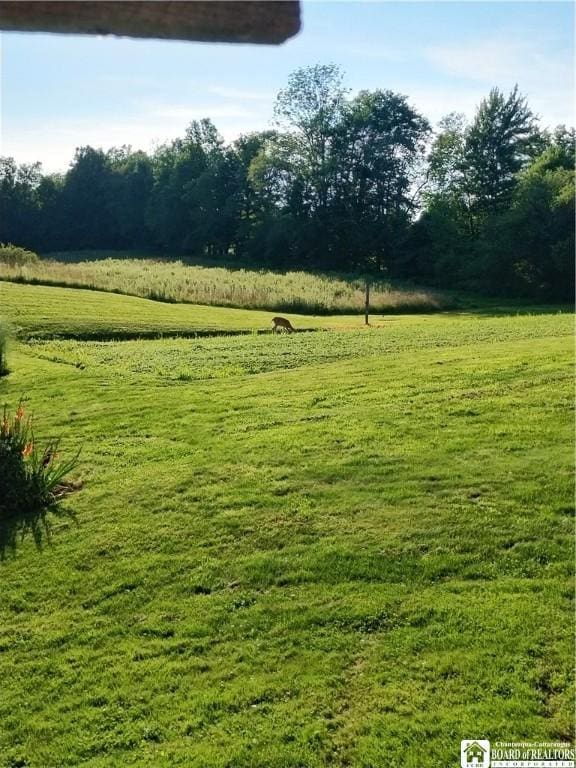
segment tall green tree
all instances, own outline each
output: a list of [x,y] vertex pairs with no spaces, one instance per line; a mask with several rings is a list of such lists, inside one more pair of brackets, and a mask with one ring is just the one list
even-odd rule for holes
[[428,154],[427,185],[427,195],[440,194],[461,197],[467,188],[466,179],[465,148],[468,126],[465,116],[460,113],[450,113],[440,120]]
[[516,175],[542,147],[542,137],[537,128],[536,120],[516,85],[507,97],[497,88],[492,89],[488,97],[481,102],[474,119],[467,133],[464,148],[464,160],[467,192],[470,196],[473,210],[481,215],[497,212],[509,205],[516,181]]
[[150,224],[156,243],[165,249],[214,258],[225,256],[232,249],[237,229],[240,203],[241,167],[233,150],[227,148],[210,119],[192,122],[184,137],[160,148],[154,157],[155,179],[148,211]]
[[40,209],[40,219],[38,229],[39,244],[38,250],[46,252],[62,250],[69,246],[68,233],[68,224],[62,204],[62,193],[64,185],[64,174],[52,173],[43,176],[38,187],[38,197]]
[[345,117],[338,132],[335,199],[336,221],[345,226],[346,247],[350,253],[355,268],[380,270],[400,268],[402,240],[405,236],[416,205],[414,195],[430,129],[428,121],[409,105],[407,98],[392,91],[361,91],[347,106]]
[[18,165],[12,157],[0,157],[0,242],[8,242],[34,249],[40,247],[39,226],[40,205],[38,191],[42,178],[41,167],[40,163]]
[[274,219],[277,211],[268,198],[266,192],[267,187],[260,175],[260,168],[270,167],[265,161],[265,149],[277,137],[274,131],[268,130],[242,135],[234,141],[231,148],[236,164],[238,185],[236,197],[237,207],[237,219],[233,250],[235,259],[264,264],[271,263],[264,233]]
[[290,75],[287,87],[279,92],[275,106],[275,117],[278,125],[288,133],[283,142],[283,150],[289,154],[291,166],[302,188],[302,203],[309,212],[322,214],[327,210],[332,190],[337,163],[333,150],[336,132],[344,117],[346,90],[342,85],[343,77],[341,70],[335,65],[316,65],[299,69]]
[[468,127],[465,117],[459,113],[450,113],[440,121],[429,150],[422,213],[412,230],[409,247],[410,258],[409,265],[414,276],[449,286],[457,284],[461,278],[463,266],[471,255],[475,230],[467,173],[468,169],[465,160],[465,150]]
[[279,92],[275,107],[275,118],[277,129],[264,143],[250,164],[249,179],[260,201],[262,215],[261,226],[255,229],[256,241],[263,249],[267,263],[296,263],[313,268],[335,268],[333,241],[334,230],[331,207],[334,199],[338,160],[335,154],[336,132],[344,117],[346,89],[342,86],[342,74],[338,67],[331,65],[318,65],[299,69],[290,76],[287,87]]
[[107,204],[111,211],[114,243],[115,248],[123,249],[146,248],[149,244],[151,234],[147,219],[147,212],[153,185],[153,165],[147,154],[141,151],[133,152],[129,146],[108,150],[107,157],[110,170],[108,199]]
[[114,228],[114,217],[112,207],[112,173],[109,160],[103,151],[89,146],[77,148],[72,165],[66,174],[59,198],[58,218],[63,228],[61,235],[63,248],[73,250],[114,248],[116,244],[116,234]]

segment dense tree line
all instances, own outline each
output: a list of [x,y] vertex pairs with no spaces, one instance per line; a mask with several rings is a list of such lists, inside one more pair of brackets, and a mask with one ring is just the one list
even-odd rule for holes
[[332,65],[298,69],[276,99],[274,130],[245,135],[226,146],[210,119],[192,122],[183,137],[157,148],[151,155],[122,146],[105,152],[88,146],[79,148],[66,175],[43,175],[40,164],[18,165],[10,158],[0,158],[0,239],[43,252],[90,249],[140,249],[241,264],[372,273],[450,287],[553,300],[571,300],[574,280],[574,131],[559,127],[553,134],[543,130],[516,87],[508,96],[495,89],[482,101],[470,125],[458,113],[446,116],[435,131],[403,96],[388,90],[362,91],[352,98],[343,86],[341,70]]

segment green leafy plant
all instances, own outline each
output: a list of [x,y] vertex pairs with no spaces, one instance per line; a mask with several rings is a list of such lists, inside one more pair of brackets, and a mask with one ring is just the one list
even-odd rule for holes
[[13,515],[31,513],[51,505],[68,492],[75,489],[76,485],[64,480],[65,476],[76,466],[79,452],[73,457],[65,461],[58,461],[59,451],[59,440],[49,441],[42,450],[37,444],[34,438],[32,427],[32,416],[26,416],[24,407],[21,402],[15,413],[11,414],[5,404],[0,425],[0,520]]
[[0,263],[7,265],[11,267],[23,266],[37,263],[39,258],[37,254],[22,247],[14,245],[10,243],[4,244],[0,242]]

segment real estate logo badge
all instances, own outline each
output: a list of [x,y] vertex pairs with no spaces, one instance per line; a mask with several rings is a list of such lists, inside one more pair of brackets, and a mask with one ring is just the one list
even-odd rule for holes
[[461,768],[489,768],[490,764],[490,742],[487,740],[461,740]]
[[539,743],[525,742],[495,742],[492,748],[488,740],[461,740],[461,768],[576,768],[576,749],[570,744],[558,742],[543,742]]

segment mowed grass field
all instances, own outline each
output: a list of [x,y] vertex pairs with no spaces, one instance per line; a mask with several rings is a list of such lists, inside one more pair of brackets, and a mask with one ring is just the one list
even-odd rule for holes
[[[28,537],[0,561],[0,766],[264,768],[433,768],[460,765],[460,739],[485,738],[497,741],[571,741],[573,737],[573,316],[556,312],[521,316],[430,315],[378,318],[374,328],[361,329],[361,318],[304,318],[301,325],[328,329],[320,333],[99,341],[121,335],[212,330],[253,330],[269,327],[270,314],[211,308],[182,307],[86,291],[0,284],[0,312],[22,331],[10,354],[11,375],[0,380],[0,399],[15,408],[23,394],[39,440],[61,436],[63,457],[83,447],[76,474],[85,485],[62,504],[70,516],[53,516],[51,540],[39,551]],[[90,306],[89,296],[109,303]]]

